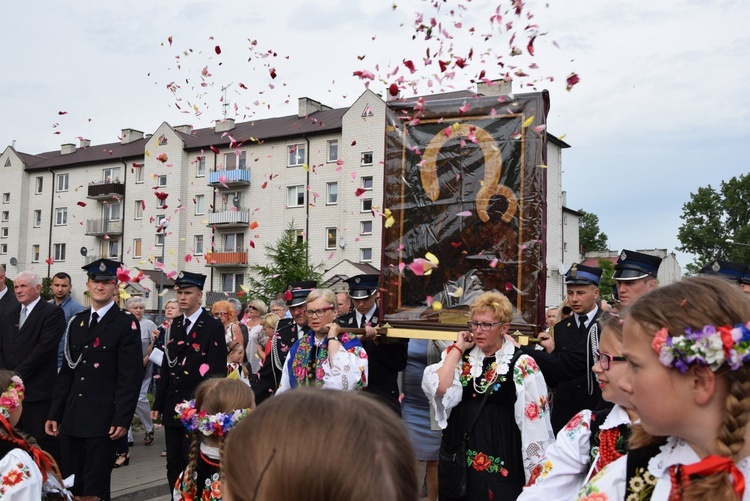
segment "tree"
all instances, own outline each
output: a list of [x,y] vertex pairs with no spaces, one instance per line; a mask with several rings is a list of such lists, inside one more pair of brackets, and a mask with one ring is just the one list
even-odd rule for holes
[[[750,244],[750,175],[742,175],[722,182],[718,191],[710,185],[698,189],[696,193],[690,193],[691,199],[683,205],[683,212],[680,217],[684,222],[678,230],[678,238],[682,245],[676,249],[696,255],[695,261],[686,266],[688,274],[696,274],[702,266],[717,259],[729,261],[740,264],[750,264],[750,246],[736,244]],[[735,243],[727,242],[732,239]]]
[[597,215],[579,209],[580,216],[579,223],[579,241],[581,248],[581,254],[591,251],[604,251],[608,250],[608,239],[607,235],[600,231],[599,224],[599,219]]
[[604,301],[608,301],[612,300],[612,293],[615,282],[614,277],[614,264],[611,260],[604,258],[599,258],[599,266],[602,270],[602,275],[598,287],[600,292],[600,296]]
[[298,237],[294,227],[294,222],[291,222],[278,240],[272,245],[266,245],[265,249],[268,265],[255,264],[250,266],[251,277],[249,279],[250,294],[254,297],[259,298],[268,303],[278,293],[286,290],[288,284],[295,281],[314,280],[319,281],[322,275],[320,271],[323,267],[323,262],[312,266],[308,261],[308,242]]

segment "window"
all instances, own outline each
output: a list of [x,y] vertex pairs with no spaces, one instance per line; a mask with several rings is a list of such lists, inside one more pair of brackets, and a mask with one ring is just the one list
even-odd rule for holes
[[10,203],[10,193],[3,193],[2,199],[2,203],[6,204]]
[[372,165],[373,163],[373,152],[371,151],[366,151],[361,153],[361,165]]
[[65,261],[66,253],[66,244],[64,243],[57,243],[59,244],[54,244],[54,256],[53,256],[55,261]]
[[304,235],[303,230],[299,229],[294,229],[290,230],[287,230],[291,233],[292,233],[298,243],[300,243],[304,241]]
[[104,207],[106,221],[119,221],[121,214],[120,215],[121,209],[121,202],[117,201],[113,201]]
[[370,248],[361,248],[360,251],[360,262],[371,262],[372,260],[372,249]]
[[39,262],[40,252],[40,245],[36,244],[37,245],[32,245],[32,254],[31,261],[34,262]]
[[9,156],[7,159],[6,157],[6,161],[4,166],[6,167],[10,167],[11,165],[11,161]]
[[67,225],[67,208],[58,208],[56,209],[55,220],[55,225],[60,226]]
[[138,220],[143,219],[143,209],[144,201],[142,200],[136,200],[135,202],[134,219]]
[[372,199],[366,198],[368,199],[362,199],[361,202],[361,212],[370,212],[372,209]]
[[205,156],[200,156],[196,158],[196,177],[205,177],[206,171],[206,167]]
[[222,291],[225,292],[234,292],[241,287],[240,286],[244,284],[244,274],[240,273],[232,274],[234,273],[221,273]]
[[337,237],[337,228],[333,227],[331,228],[326,228],[326,250],[331,250],[336,249]]
[[[368,191],[371,191],[373,187],[373,178],[370,176],[366,176],[361,178],[361,188]],[[372,210],[372,198],[363,198],[361,201],[361,212],[367,212]],[[371,197],[371,194],[368,194],[368,197]]]
[[136,184],[140,184],[144,183],[144,166],[140,164],[136,164],[134,167],[135,181]]
[[7,254],[7,252],[8,244],[0,244],[0,254]]
[[167,175],[160,175],[157,177],[158,187],[166,187],[167,183]]
[[8,238],[9,234],[9,228],[7,227],[3,227],[1,228],[0,229],[0,238]]
[[197,194],[194,199],[195,203],[195,215],[200,215],[204,214],[205,196],[206,195],[201,194]]
[[164,135],[160,135],[157,141],[157,145],[160,146],[169,144],[168,143],[168,138]]
[[155,235],[155,246],[159,246],[160,247],[164,245],[165,235],[164,233],[160,232]]
[[304,206],[305,202],[305,194],[303,185],[297,185],[295,186],[291,186],[287,188],[287,207],[299,207]]
[[69,190],[69,174],[67,173],[57,175],[57,192],[65,192]]
[[339,159],[338,148],[338,140],[332,140],[327,142],[327,162],[335,162]]
[[133,240],[133,256],[134,258],[138,258],[142,257],[142,240],[141,238],[137,238]]
[[[162,232],[156,233],[155,244],[157,246],[162,246],[164,245],[165,233],[163,230]],[[157,227],[161,226],[165,219],[165,215],[157,215],[156,218],[156,225]]]
[[109,168],[103,169],[103,181],[106,183],[120,183],[120,168],[118,167],[116,168]]
[[303,143],[288,146],[288,166],[299,166],[303,165],[305,161],[306,151],[306,145]]
[[242,252],[244,249],[243,245],[244,243],[244,233],[229,233],[223,235],[223,252]]
[[246,151],[242,151],[238,156],[233,152],[224,154],[224,170],[245,169],[246,167]]
[[194,238],[194,252],[193,250],[194,255],[202,255],[204,254],[204,250],[203,235],[196,235]]
[[373,225],[372,221],[361,221],[360,226],[360,234],[365,235],[373,234],[372,233]]
[[40,176],[39,176],[35,178],[35,194],[41,194],[43,191],[43,184],[44,178]]
[[337,182],[331,182],[327,184],[327,197],[326,202],[328,205],[332,205],[337,204],[337,200],[338,184]]
[[225,192],[221,194],[221,198],[218,202],[220,212],[221,211],[231,211],[235,207],[238,209],[242,208],[242,191],[237,191],[235,192]]
[[42,216],[42,211],[40,210],[34,210],[33,217],[33,227],[37,228],[41,226]]
[[373,188],[373,179],[371,176],[361,177],[361,187],[366,190],[372,190]]
[[1,221],[4,222],[8,222],[9,220],[9,211],[2,211],[2,216]]
[[106,259],[114,259],[119,258],[119,240],[107,240],[102,243],[101,250],[102,257]]

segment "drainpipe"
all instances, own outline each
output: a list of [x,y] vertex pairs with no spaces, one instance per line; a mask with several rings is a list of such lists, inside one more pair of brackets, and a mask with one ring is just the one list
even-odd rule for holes
[[[214,277],[215,267],[210,265],[210,291],[213,291]],[[215,228],[211,226],[211,250],[215,252]],[[212,198],[214,212],[216,210],[216,191],[215,187],[212,187],[213,195],[213,200]],[[217,160],[217,156],[216,152],[213,152],[214,158],[214,172],[216,172]],[[204,250],[204,260],[205,258],[205,248]]]
[[307,170],[306,174],[305,199],[306,203],[305,212],[306,219],[305,220],[306,249],[305,258],[305,263],[306,267],[309,267],[309,247],[310,243],[309,230],[309,216],[310,210],[309,195],[310,173],[310,142],[307,136],[303,136],[303,137],[307,144],[306,153],[306,160]]
[[[52,257],[52,236],[54,216],[54,205],[55,183],[56,177],[54,172],[50,167],[49,171],[52,175],[52,180],[50,205],[50,209],[48,243],[48,251],[47,255]],[[47,278],[50,278],[51,269],[51,265],[48,260],[47,265]]]

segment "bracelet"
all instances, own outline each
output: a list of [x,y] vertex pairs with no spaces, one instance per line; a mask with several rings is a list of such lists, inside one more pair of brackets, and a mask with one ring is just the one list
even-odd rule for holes
[[462,357],[464,352],[461,349],[456,343],[453,343],[447,348],[446,353],[446,357],[448,353],[449,354],[452,349],[455,349],[459,351]]
[[339,338],[337,337],[330,337],[325,340],[329,342],[332,340],[335,340],[341,344],[341,342]]

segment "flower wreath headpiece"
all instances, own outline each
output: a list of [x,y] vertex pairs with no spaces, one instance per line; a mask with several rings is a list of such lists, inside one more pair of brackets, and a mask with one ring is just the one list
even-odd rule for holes
[[738,324],[734,326],[726,325],[718,327],[707,325],[701,330],[695,331],[686,327],[684,335],[672,336],[666,327],[657,331],[652,343],[652,347],[663,365],[677,369],[682,373],[686,373],[690,366],[697,364],[709,367],[713,371],[717,371],[725,362],[731,370],[737,370],[750,360],[750,322],[743,324]]
[[12,376],[10,384],[5,391],[0,396],[0,412],[6,419],[10,419],[10,414],[20,405],[24,398],[25,389],[22,381],[19,376]]
[[179,418],[188,431],[193,431],[198,430],[205,436],[215,435],[220,437],[224,435],[242,419],[250,413],[251,409],[239,409],[229,413],[208,414],[204,411],[198,411],[195,406],[195,400],[189,400],[176,405],[175,410]]

